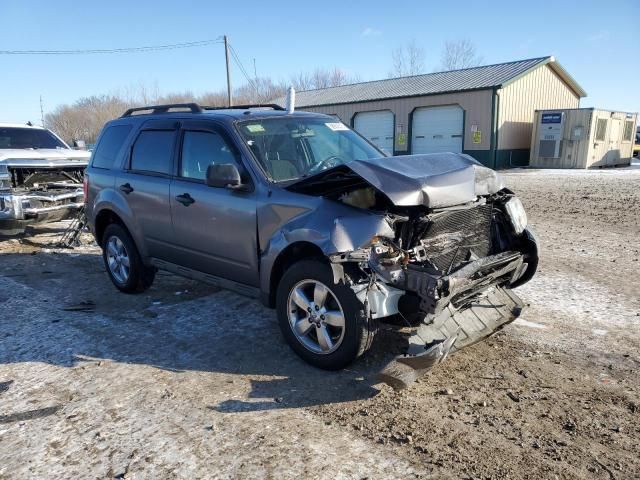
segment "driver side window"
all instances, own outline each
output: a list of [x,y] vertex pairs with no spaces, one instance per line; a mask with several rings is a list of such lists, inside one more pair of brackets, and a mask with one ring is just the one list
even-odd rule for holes
[[180,177],[205,181],[208,166],[214,164],[238,164],[234,151],[224,138],[214,132],[192,131],[185,131],[183,139],[180,170]]

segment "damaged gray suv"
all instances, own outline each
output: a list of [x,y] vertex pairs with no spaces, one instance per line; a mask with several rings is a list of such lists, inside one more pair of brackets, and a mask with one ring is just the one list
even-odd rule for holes
[[182,103],[132,109],[104,127],[84,178],[88,222],[103,253],[105,266],[113,284],[124,293],[140,292],[150,287],[158,268],[262,299],[265,305],[275,307],[284,338],[298,355],[314,366],[335,371],[348,365],[369,349],[381,321],[410,326],[405,352],[396,356],[381,372],[381,379],[396,387],[405,386],[453,352],[493,334],[518,316],[524,304],[511,290],[532,278],[538,263],[537,245],[520,200],[502,184],[499,176],[467,155],[449,153],[389,157],[334,117],[306,112],[290,113],[276,106],[217,109]]

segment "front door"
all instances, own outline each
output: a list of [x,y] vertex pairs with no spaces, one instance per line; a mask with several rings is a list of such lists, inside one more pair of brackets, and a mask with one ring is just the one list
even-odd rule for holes
[[247,285],[257,286],[259,282],[256,222],[256,197],[251,188],[236,190],[206,186],[205,182],[207,167],[212,164],[235,164],[243,171],[240,154],[228,136],[212,122],[193,121],[183,123],[178,171],[170,186],[171,207],[175,241],[174,250],[179,257],[174,262],[189,268]]
[[620,150],[621,136],[621,120],[617,119],[611,119],[611,125],[609,135],[609,140],[608,151],[606,155],[606,165],[610,166],[614,166],[620,163],[621,154]]

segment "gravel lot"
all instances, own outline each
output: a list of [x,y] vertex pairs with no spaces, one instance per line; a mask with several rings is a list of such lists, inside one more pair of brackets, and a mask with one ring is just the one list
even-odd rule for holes
[[518,321],[487,341],[456,354],[409,389],[398,393],[374,382],[374,374],[389,356],[379,344],[395,335],[391,331],[381,334],[372,352],[344,372],[329,373],[313,369],[298,359],[282,341],[272,312],[253,300],[163,273],[149,291],[136,297],[117,293],[108,280],[96,247],[89,246],[62,252],[46,248],[64,225],[52,225],[22,239],[0,242],[0,478],[555,478],[640,478],[640,172],[640,167],[602,171],[509,171],[505,182],[520,195],[543,242],[539,275],[517,292],[530,304]]

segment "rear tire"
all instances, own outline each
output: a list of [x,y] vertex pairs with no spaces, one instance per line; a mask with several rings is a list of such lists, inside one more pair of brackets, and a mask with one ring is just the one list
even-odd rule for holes
[[342,282],[334,285],[332,269],[327,265],[317,260],[303,260],[294,264],[286,271],[278,285],[276,303],[279,326],[287,342],[297,355],[311,365],[327,370],[338,370],[347,366],[369,349],[377,330],[377,321],[368,318],[363,305],[357,298],[351,288]]
[[103,237],[103,261],[108,274],[113,284],[121,291],[125,293],[139,293],[148,289],[154,281],[156,269],[144,265],[133,240],[125,228],[118,224],[110,224],[105,230]]

